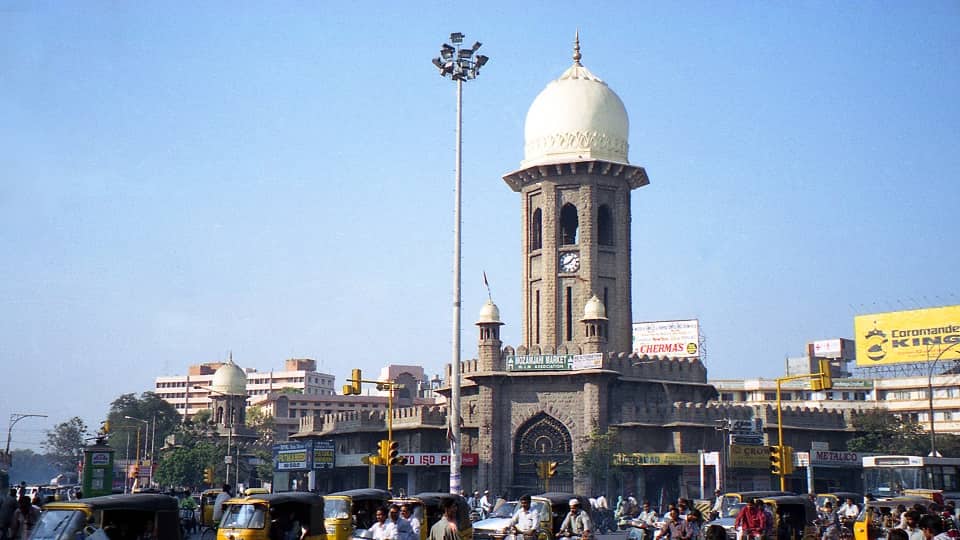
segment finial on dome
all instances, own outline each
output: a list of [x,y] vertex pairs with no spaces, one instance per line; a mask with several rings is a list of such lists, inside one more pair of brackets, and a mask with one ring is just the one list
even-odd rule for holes
[[574,51],[573,58],[575,65],[580,66],[581,62],[580,61],[582,57],[580,52],[579,33],[579,29],[577,28],[575,35],[574,47]]

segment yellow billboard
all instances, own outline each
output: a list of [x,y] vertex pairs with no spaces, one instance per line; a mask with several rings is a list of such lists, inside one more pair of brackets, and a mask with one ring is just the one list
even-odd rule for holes
[[960,305],[855,316],[856,366],[870,366],[914,362],[926,362],[941,359],[960,359]]

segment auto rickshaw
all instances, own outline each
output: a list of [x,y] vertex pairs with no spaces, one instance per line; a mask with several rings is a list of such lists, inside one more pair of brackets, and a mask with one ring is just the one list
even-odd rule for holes
[[774,517],[773,529],[775,538],[794,540],[819,540],[818,528],[816,522],[818,514],[816,506],[807,496],[789,495],[782,496],[759,497],[765,506],[769,508]]
[[246,496],[261,495],[270,493],[269,489],[261,487],[252,487],[244,489],[243,495]]
[[853,525],[854,540],[874,540],[886,538],[887,530],[883,523],[882,516],[888,513],[892,513],[899,505],[903,505],[908,510],[919,504],[929,511],[931,506],[938,504],[931,499],[915,496],[902,496],[881,500],[868,501],[864,506]]
[[542,529],[546,530],[548,540],[554,540],[557,536],[564,520],[569,513],[569,501],[574,498],[579,500],[581,509],[589,514],[593,511],[588,497],[562,492],[546,492],[532,497],[532,501],[543,501],[545,507],[550,509],[548,516],[540,515]]
[[798,495],[794,492],[767,490],[762,491],[754,491],[732,492],[724,493],[721,505],[721,515],[726,516],[729,512],[731,506],[741,504],[754,499],[766,497],[783,496]]
[[430,528],[442,518],[443,514],[442,504],[444,499],[453,498],[457,505],[459,535],[461,540],[473,540],[473,531],[470,519],[470,510],[464,497],[455,494],[438,492],[428,492],[408,497],[391,499],[389,502],[400,506],[408,504],[411,508],[412,516],[417,519],[420,524],[420,539],[425,540],[429,536]]
[[177,498],[160,494],[117,494],[71,501],[57,501],[46,504],[30,539],[43,540],[73,540],[79,537],[92,537],[111,538],[119,536],[126,538],[136,538],[145,537],[181,540],[181,531],[178,511],[179,507]]
[[273,540],[286,538],[287,533],[298,528],[306,530],[306,540],[326,540],[326,532],[323,524],[324,500],[322,496],[307,492],[284,492],[229,499],[224,503],[223,514],[217,533],[217,540]]
[[374,523],[376,509],[387,505],[392,497],[389,491],[378,489],[353,489],[329,494],[325,496],[324,521],[325,527],[329,540],[348,540],[356,535],[360,535]]
[[201,492],[200,496],[199,507],[200,511],[199,516],[200,526],[203,527],[211,528],[216,526],[213,519],[213,512],[215,503],[217,496],[223,491],[220,489],[209,489]]

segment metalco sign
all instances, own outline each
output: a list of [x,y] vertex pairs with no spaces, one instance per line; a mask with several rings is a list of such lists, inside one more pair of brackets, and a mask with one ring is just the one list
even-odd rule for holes
[[550,354],[536,355],[512,355],[506,357],[506,371],[571,371],[602,368],[603,362],[603,353],[590,353],[592,354],[573,355],[569,354],[563,355]]
[[855,452],[822,450],[810,450],[810,463],[815,467],[835,467],[858,468],[862,467],[862,460],[863,454]]

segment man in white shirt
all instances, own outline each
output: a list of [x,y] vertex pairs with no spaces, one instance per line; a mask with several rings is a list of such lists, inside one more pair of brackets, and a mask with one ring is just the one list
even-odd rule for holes
[[420,531],[421,525],[419,519],[414,516],[409,505],[405,504],[401,506],[401,519],[406,521],[409,525],[413,536],[410,540],[419,540],[420,536]]
[[493,501],[491,496],[489,490],[485,490],[484,493],[479,502],[479,504],[484,513],[484,515],[488,515],[493,509]]
[[641,512],[633,519],[629,521],[630,529],[628,535],[630,539],[641,540],[648,540],[653,537],[656,528],[656,524],[658,516],[656,510],[652,509],[650,502],[645,500],[643,503]]
[[221,492],[216,497],[213,508],[213,519],[218,525],[222,517],[224,502],[231,498],[232,498],[232,487],[228,484],[223,484]]
[[369,536],[376,540],[397,540],[397,530],[395,524],[387,520],[387,512],[382,508],[378,508],[375,515],[376,521],[367,531]]
[[852,498],[847,498],[845,502],[838,510],[839,517],[841,521],[854,521],[858,515],[860,511],[859,507]]
[[520,499],[520,507],[511,519],[511,524],[519,534],[526,538],[534,538],[539,527],[539,514],[537,510],[531,508],[531,497],[528,495],[523,495]]

